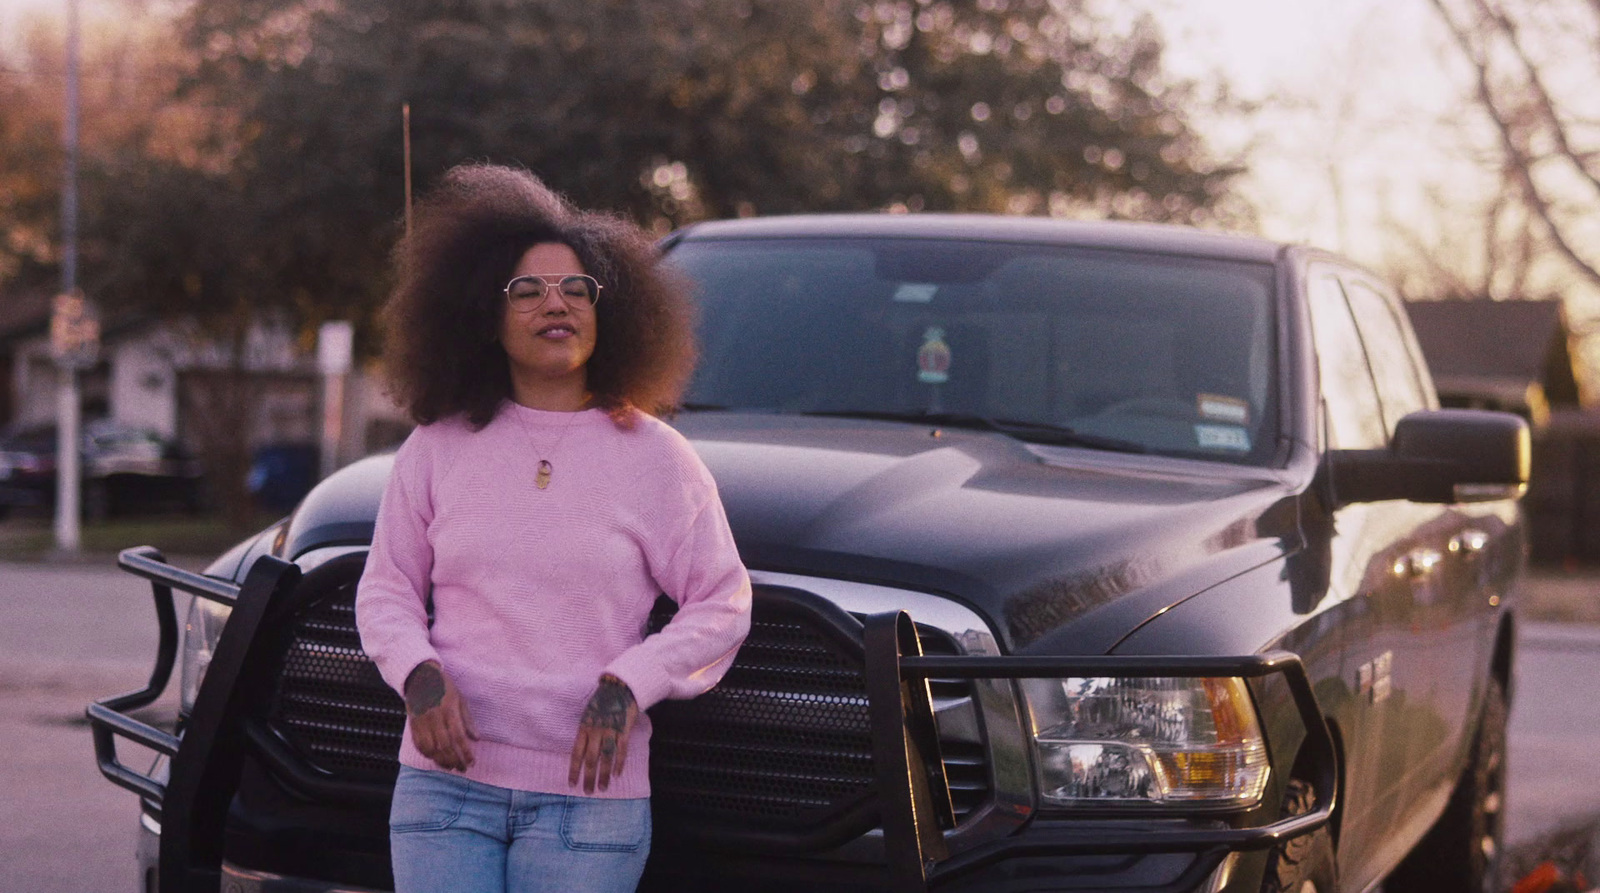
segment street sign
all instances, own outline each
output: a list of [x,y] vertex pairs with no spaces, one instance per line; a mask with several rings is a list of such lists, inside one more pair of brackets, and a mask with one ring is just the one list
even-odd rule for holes
[[57,365],[66,368],[82,369],[92,367],[98,358],[100,343],[100,322],[93,306],[80,291],[53,296],[50,326],[50,340],[51,354]]
[[318,364],[320,372],[325,375],[342,375],[348,373],[352,367],[353,344],[353,324],[348,321],[327,321],[320,326],[318,336]]

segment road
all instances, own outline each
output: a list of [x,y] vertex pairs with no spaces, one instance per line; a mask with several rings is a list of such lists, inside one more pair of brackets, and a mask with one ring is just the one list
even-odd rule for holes
[[157,639],[157,627],[148,585],[106,566],[0,564],[0,607],[7,621],[0,624],[0,754],[0,790],[0,893],[133,893],[137,888],[133,867],[137,806],[135,796],[104,781],[95,767],[89,729],[83,718],[83,706],[92,698],[140,688],[147,679]]
[[[0,876],[0,893],[134,893],[133,860],[137,809],[134,796],[104,781],[94,766],[89,732],[81,714],[90,698],[141,687],[148,672],[157,633],[148,587],[108,566],[0,564],[0,688]],[[1600,733],[1600,624],[1526,624],[1519,642],[1515,707],[1511,719],[1511,752],[1507,831],[1510,842],[1527,842],[1559,826],[1600,815]]]
[[1600,815],[1600,763],[1594,756],[1600,749],[1600,645],[1600,625],[1526,623],[1520,631],[1516,661],[1514,704],[1511,716],[1507,816],[1510,840],[1526,840],[1561,825]]

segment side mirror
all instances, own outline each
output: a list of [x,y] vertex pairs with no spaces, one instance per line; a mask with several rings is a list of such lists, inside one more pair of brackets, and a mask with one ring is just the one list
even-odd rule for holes
[[1399,420],[1389,450],[1337,450],[1329,452],[1325,469],[1335,506],[1395,499],[1429,503],[1473,502],[1519,497],[1526,488],[1531,464],[1531,443],[1527,423],[1515,414],[1477,410],[1448,409],[1417,411]]

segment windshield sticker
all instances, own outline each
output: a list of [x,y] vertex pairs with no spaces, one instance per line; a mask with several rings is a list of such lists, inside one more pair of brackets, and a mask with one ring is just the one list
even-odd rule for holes
[[1251,449],[1248,432],[1242,427],[1230,425],[1196,424],[1194,428],[1198,446],[1204,449],[1213,449],[1246,452]]
[[911,283],[901,283],[894,293],[893,300],[897,302],[926,304],[931,302],[938,287],[935,283]]
[[930,326],[923,333],[923,342],[917,353],[918,377],[920,382],[928,384],[944,384],[947,380],[952,357],[950,349],[944,340],[945,332],[942,327]]
[[1199,415],[1206,419],[1233,423],[1239,425],[1247,425],[1249,421],[1249,405],[1247,401],[1236,398],[1200,392],[1197,396],[1197,407]]

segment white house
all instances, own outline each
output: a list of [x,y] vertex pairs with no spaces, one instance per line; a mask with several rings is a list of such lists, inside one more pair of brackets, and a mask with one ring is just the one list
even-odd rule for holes
[[[206,412],[205,407],[187,406],[183,395],[196,393],[195,383],[229,370],[228,346],[204,337],[189,325],[148,320],[111,322],[104,327],[98,363],[78,374],[85,419],[106,418],[196,445],[194,413]],[[251,330],[245,346],[244,366],[256,391],[257,404],[248,436],[253,447],[269,443],[319,443],[321,433],[323,389],[314,351],[304,350],[295,330],[284,324],[264,321]],[[59,373],[51,355],[48,332],[49,300],[7,298],[0,309],[0,428],[26,428],[52,423],[56,414]],[[344,464],[373,450],[393,445],[408,427],[371,375],[359,368],[346,378],[336,464]]]

